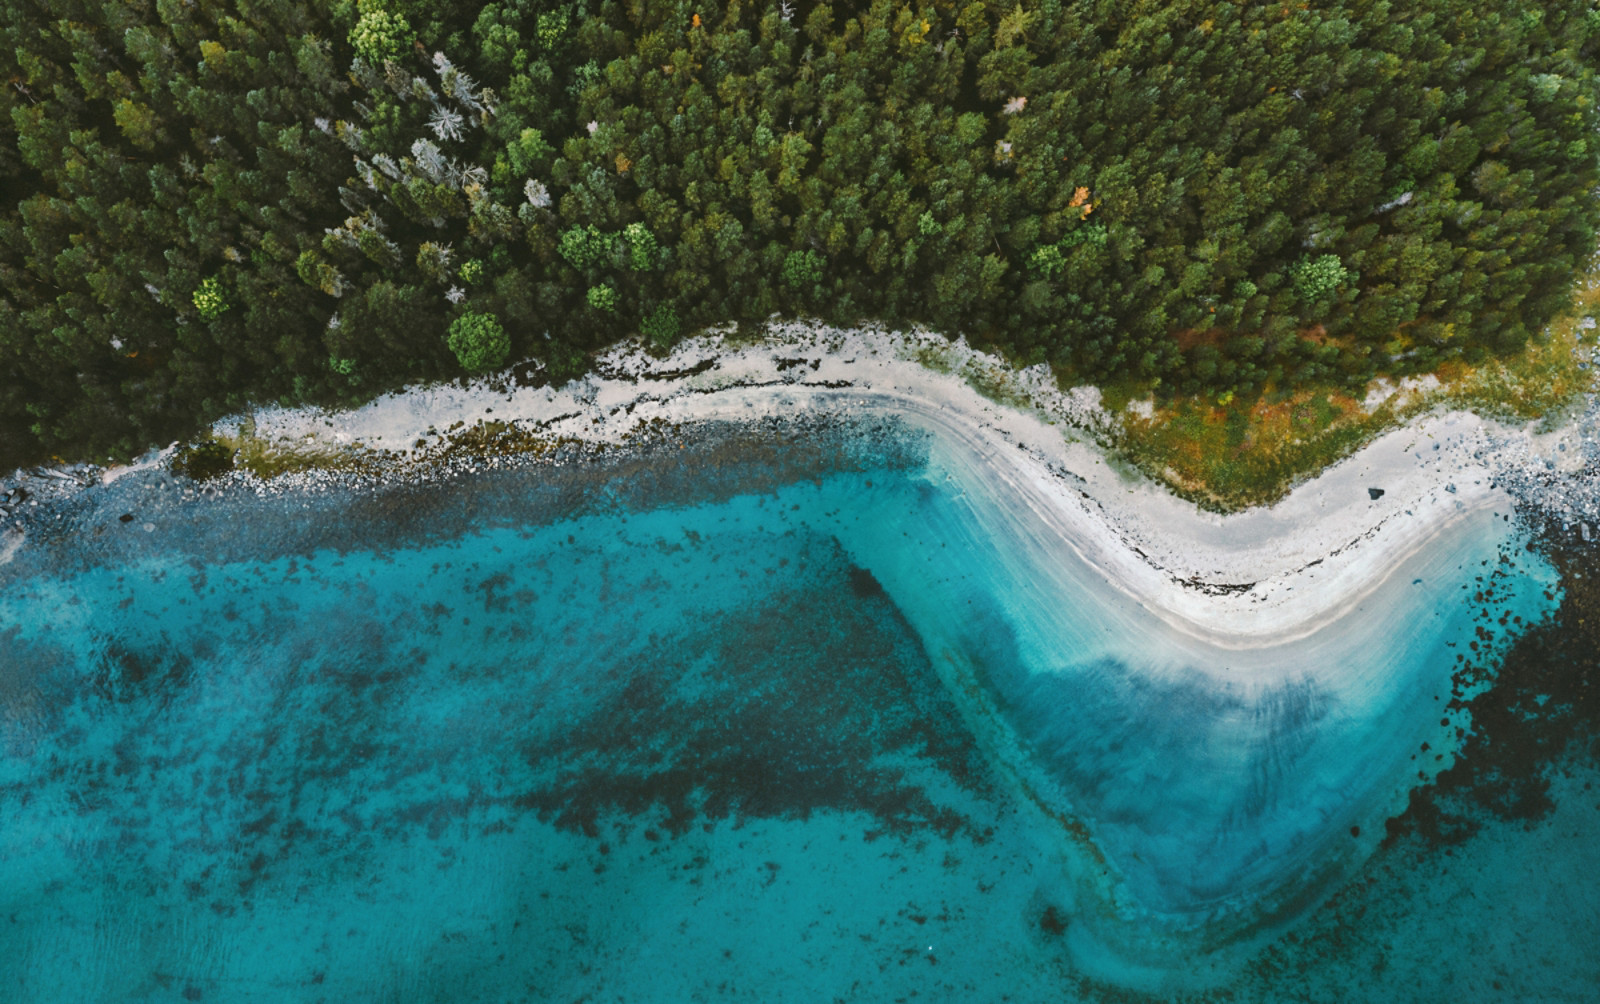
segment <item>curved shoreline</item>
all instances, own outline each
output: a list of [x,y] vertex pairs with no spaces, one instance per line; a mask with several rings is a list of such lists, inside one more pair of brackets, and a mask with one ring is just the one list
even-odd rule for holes
[[[1091,387],[1059,392],[1042,366],[1015,375],[1028,409],[994,403],[953,372],[937,372],[918,358],[940,353],[951,369],[1000,365],[997,360],[935,335],[790,324],[755,345],[735,346],[714,335],[687,340],[665,359],[653,359],[634,345],[615,348],[600,359],[600,374],[559,388],[493,388],[490,381],[407,390],[349,412],[267,409],[252,418],[256,438],[311,450],[363,448],[392,455],[425,457],[430,435],[448,444],[448,430],[501,421],[551,437],[612,444],[651,422],[734,421],[818,412],[910,414],[980,455],[988,477],[1003,477],[1018,505],[1028,507],[1110,582],[1177,630],[1213,645],[1237,649],[1270,647],[1308,636],[1360,603],[1416,552],[1458,520],[1481,509],[1512,511],[1513,497],[1497,485],[1487,452],[1538,450],[1534,435],[1459,411],[1433,414],[1381,437],[1293,490],[1278,503],[1227,515],[1209,513],[1138,474],[1122,473],[1092,435],[1111,421]],[[238,435],[245,422],[219,423],[218,430]]]
[[[503,387],[492,377],[465,384],[414,387],[345,412],[274,408],[216,424],[224,438],[251,438],[291,453],[368,455],[397,466],[426,465],[437,450],[452,446],[454,432],[485,422],[504,423],[540,437],[612,445],[649,424],[745,420],[825,412],[912,415],[982,457],[985,477],[1005,479],[1014,505],[1027,507],[1111,584],[1180,632],[1220,648],[1257,649],[1302,639],[1339,617],[1377,588],[1412,555],[1458,520],[1483,509],[1510,513],[1514,500],[1495,480],[1507,463],[1581,464],[1581,451],[1557,452],[1556,440],[1575,438],[1573,427],[1543,436],[1461,411],[1436,412],[1379,437],[1269,505],[1224,515],[1207,512],[1140,474],[1125,472],[1094,438],[1113,424],[1093,387],[1059,391],[1045,366],[1016,372],[992,357],[932,333],[833,328],[798,322],[776,326],[761,343],[739,345],[715,334],[688,339],[662,360],[629,343],[614,348],[598,360],[598,373],[561,387]],[[67,491],[160,464],[170,449],[128,467],[61,473],[35,485]],[[997,404],[959,373],[995,374],[1018,404]],[[0,545],[0,564],[8,561],[24,541],[14,528]],[[287,474],[272,482],[288,487],[305,478]]]

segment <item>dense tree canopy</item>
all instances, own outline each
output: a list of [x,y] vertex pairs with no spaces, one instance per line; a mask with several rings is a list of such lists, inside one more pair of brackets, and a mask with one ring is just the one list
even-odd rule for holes
[[926,323],[1092,379],[1139,377],[1171,390],[1254,393],[1271,384],[1353,380],[1516,350],[1562,306],[1595,245],[1599,14],[1582,2],[1426,0],[1237,5],[1193,0],[726,4],[524,0],[335,0],[0,0],[5,112],[0,130],[0,462],[136,451],[257,400],[341,402],[402,382],[533,356],[556,378],[582,371],[585,350],[637,331],[661,347],[700,325],[781,314]]

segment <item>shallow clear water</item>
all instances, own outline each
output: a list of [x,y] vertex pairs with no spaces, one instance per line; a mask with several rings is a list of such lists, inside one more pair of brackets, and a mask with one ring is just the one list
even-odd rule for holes
[[[723,433],[610,465],[482,473],[429,486],[185,502],[163,476],[135,476],[80,500],[0,574],[0,996],[14,1001],[327,1001],[1099,999],[1121,985],[1164,995],[1220,983],[1273,1000],[1275,981],[1307,979],[1282,934],[1331,923],[1323,899],[1358,876],[1411,789],[1450,762],[1466,715],[1447,709],[1460,656],[1492,617],[1535,622],[1555,603],[1550,569],[1517,551],[1511,524],[1486,514],[1436,539],[1342,623],[1293,647],[1217,650],[1160,624],[993,493],[958,447],[908,427],[880,425],[791,436]],[[1400,1000],[1381,982],[1351,990],[1324,950],[1306,986],[1344,987],[1334,999]],[[1413,903],[1428,863],[1401,871]],[[1593,820],[1577,817],[1575,847],[1592,847]]]

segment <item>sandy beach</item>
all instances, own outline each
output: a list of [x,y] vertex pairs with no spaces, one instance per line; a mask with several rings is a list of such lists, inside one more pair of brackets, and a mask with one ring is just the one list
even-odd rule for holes
[[[1112,421],[1094,388],[1057,389],[1044,366],[1017,372],[984,354],[931,333],[836,329],[793,322],[773,328],[766,340],[740,344],[714,333],[687,340],[666,358],[653,358],[636,345],[621,345],[601,357],[596,374],[561,387],[497,387],[489,380],[412,389],[342,413],[267,408],[251,417],[253,436],[284,448],[318,451],[357,448],[422,459],[458,430],[482,422],[505,422],[550,437],[612,443],[649,424],[744,420],[824,412],[895,414],[965,445],[986,480],[1007,483],[1015,505],[1029,508],[1111,583],[1181,632],[1221,647],[1254,648],[1295,640],[1316,631],[1372,592],[1410,556],[1457,520],[1484,509],[1509,516],[1513,500],[1494,480],[1509,465],[1555,466],[1581,464],[1581,451],[1562,448],[1579,434],[1570,429],[1539,435],[1460,411],[1436,412],[1387,434],[1300,486],[1275,505],[1224,515],[1207,512],[1115,463],[1095,439]],[[1009,403],[999,404],[974,388],[974,375],[1001,388]],[[219,422],[217,433],[237,437],[246,422]]]

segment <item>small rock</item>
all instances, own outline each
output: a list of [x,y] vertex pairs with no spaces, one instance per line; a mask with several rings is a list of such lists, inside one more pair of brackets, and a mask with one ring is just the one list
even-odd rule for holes
[[1457,487],[1452,483],[1450,483],[1445,486],[1445,490],[1449,493],[1454,494],[1457,492]]
[[1385,490],[1378,488],[1369,488],[1367,490],[1369,495],[1369,499],[1375,501],[1381,498],[1385,494]]

